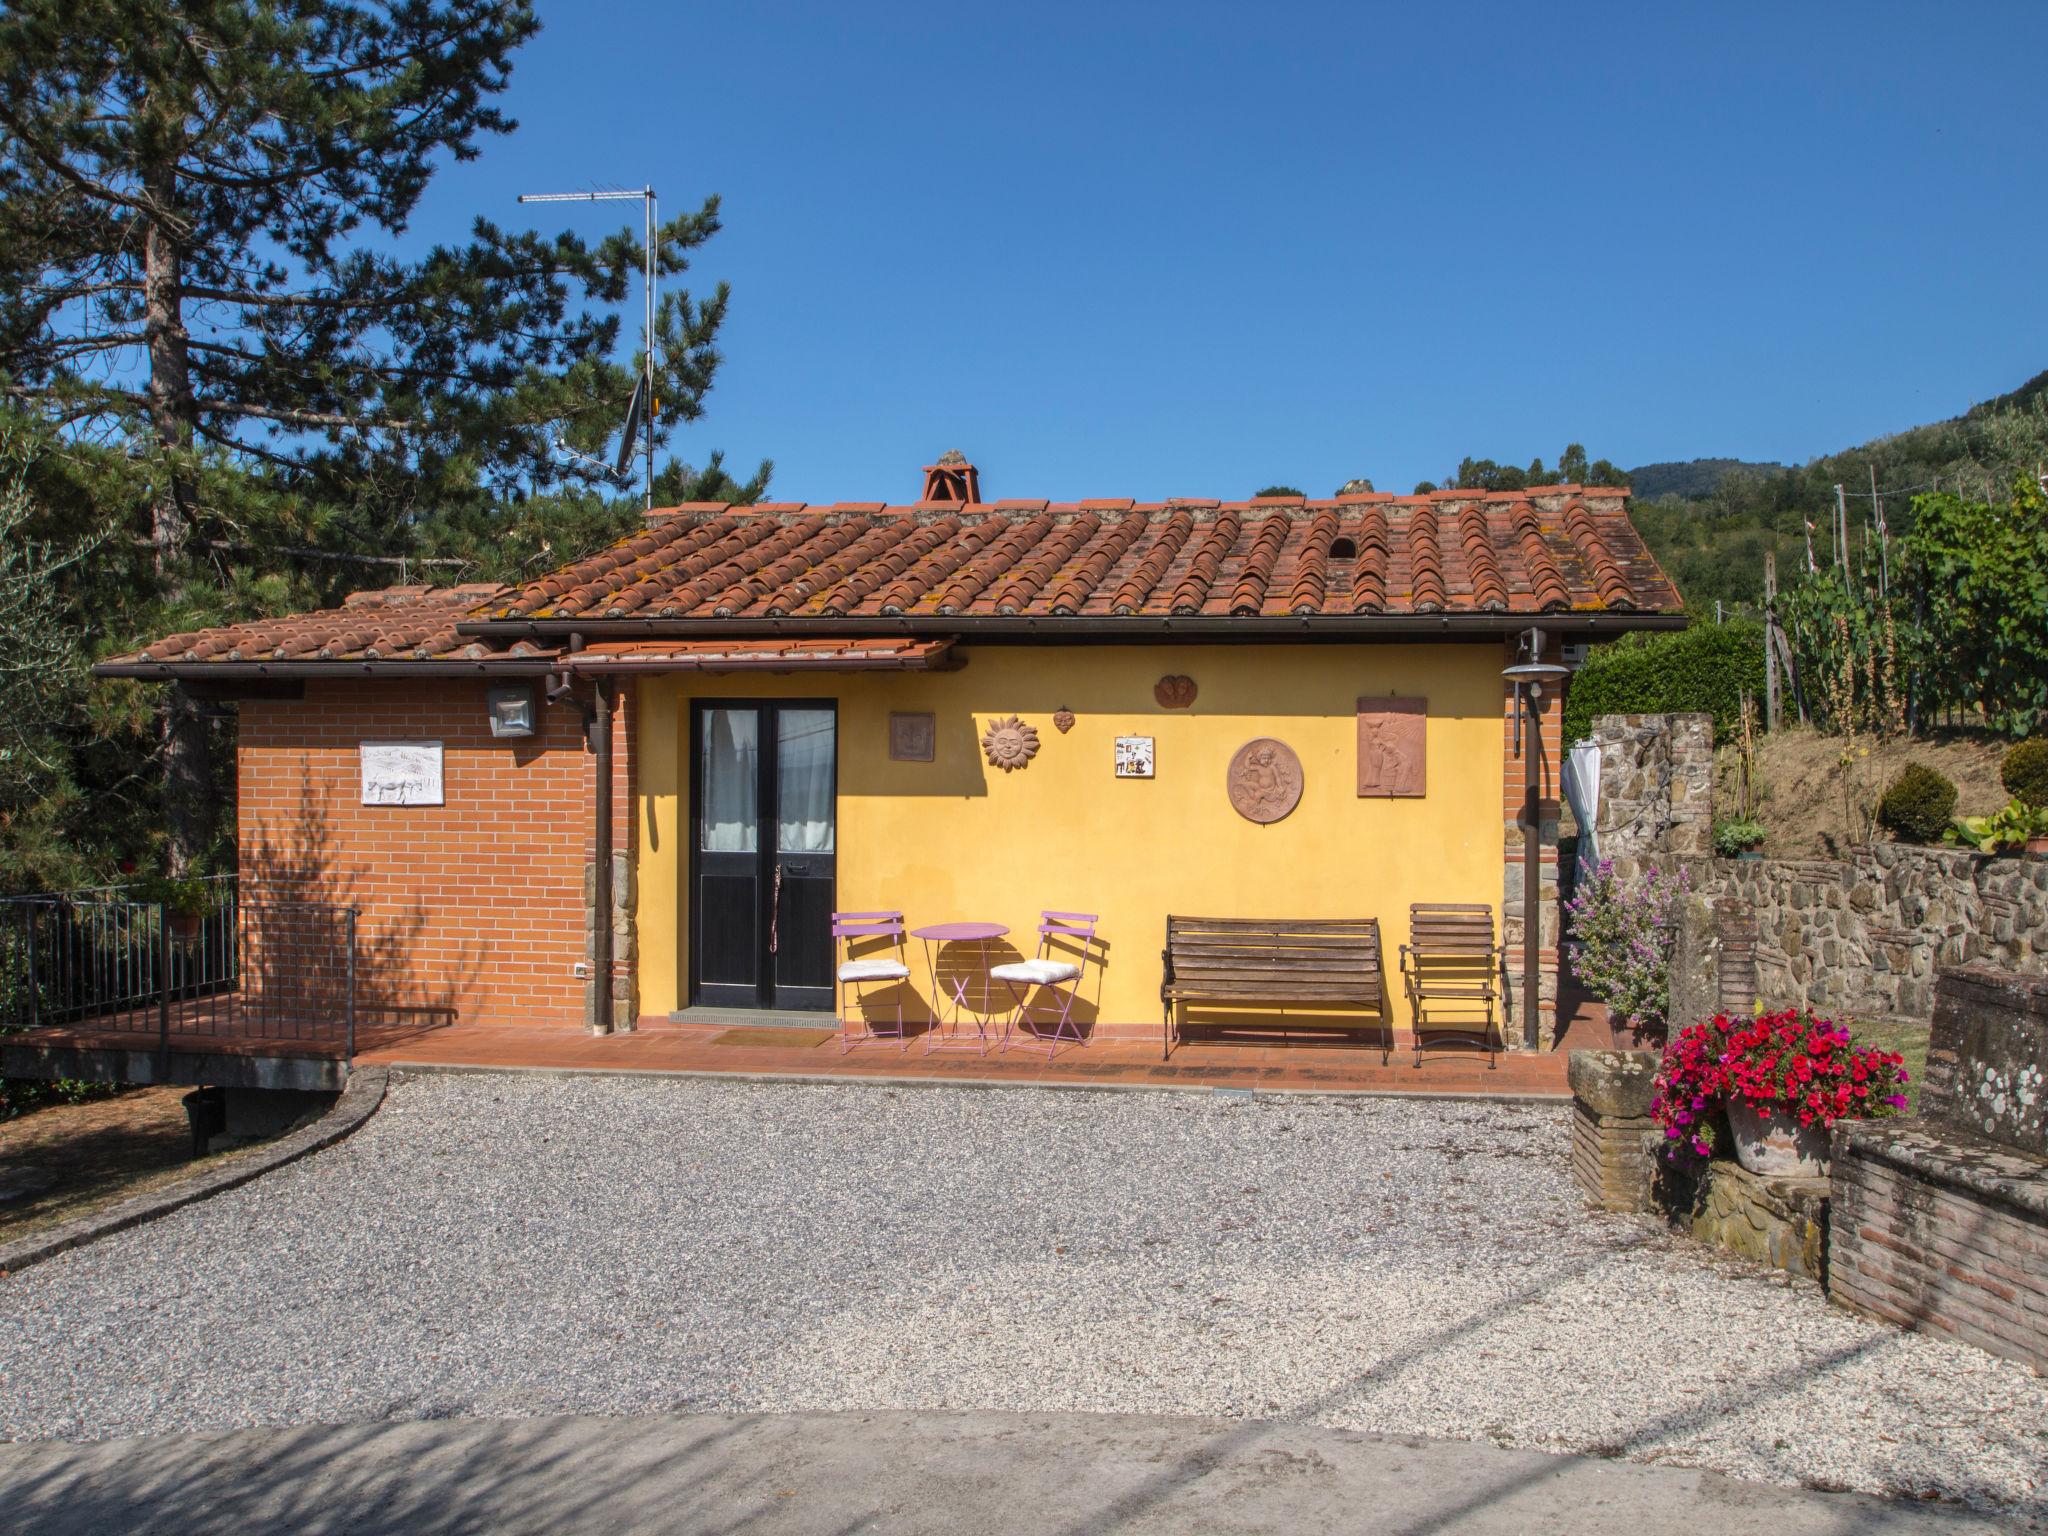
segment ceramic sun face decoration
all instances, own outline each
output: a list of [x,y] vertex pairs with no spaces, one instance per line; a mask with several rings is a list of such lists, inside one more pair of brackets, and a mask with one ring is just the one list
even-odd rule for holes
[[1053,714],[1053,722],[1056,728],[1063,734],[1069,732],[1076,722],[1076,717],[1070,709],[1062,707]]
[[981,744],[990,764],[1008,772],[1023,768],[1039,750],[1039,738],[1035,728],[1012,716],[990,722],[981,739]]

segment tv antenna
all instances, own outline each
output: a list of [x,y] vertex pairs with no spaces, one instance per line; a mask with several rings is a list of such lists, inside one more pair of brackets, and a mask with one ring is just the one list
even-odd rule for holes
[[518,195],[519,204],[639,200],[643,202],[645,330],[645,361],[629,405],[615,472],[623,475],[643,421],[646,428],[644,451],[646,508],[652,511],[655,443],[654,422],[656,414],[654,353],[657,286],[655,249],[656,193],[650,185],[637,190],[624,189],[587,192]]

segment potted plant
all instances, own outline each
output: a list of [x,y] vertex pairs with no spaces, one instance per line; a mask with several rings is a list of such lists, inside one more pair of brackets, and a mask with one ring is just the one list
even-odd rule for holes
[[1766,837],[1766,829],[1759,823],[1746,817],[1724,818],[1713,827],[1713,843],[1715,851],[1720,857],[1756,860],[1762,857],[1760,849]]
[[136,883],[131,888],[135,901],[158,906],[162,909],[167,930],[175,941],[186,946],[197,940],[205,917],[213,908],[212,894],[207,880],[198,876],[173,877],[155,876]]
[[1989,854],[2009,853],[2023,849],[2031,856],[2048,856],[2048,807],[2030,806],[2016,798],[1994,815],[1955,817],[1946,836],[1948,842]]
[[1707,1158],[1717,1150],[1724,1116],[1737,1160],[1749,1171],[1766,1176],[1826,1176],[1830,1128],[1841,1118],[1882,1118],[1904,1110],[1907,1075],[1900,1054],[1856,1044],[1849,1028],[1796,1007],[1743,1019],[1721,1015],[1683,1029],[1667,1048],[1658,1074],[1651,1114],[1664,1131],[1667,1155]]

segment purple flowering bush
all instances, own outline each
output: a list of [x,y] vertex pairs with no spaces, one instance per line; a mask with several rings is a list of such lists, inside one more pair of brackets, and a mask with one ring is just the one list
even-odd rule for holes
[[1603,861],[1566,905],[1572,935],[1571,948],[1576,975],[1609,1006],[1611,1019],[1645,1033],[1663,1027],[1670,999],[1670,968],[1678,903],[1690,885],[1682,868],[1675,877],[1648,866],[1636,880],[1624,880],[1616,875],[1611,861]]

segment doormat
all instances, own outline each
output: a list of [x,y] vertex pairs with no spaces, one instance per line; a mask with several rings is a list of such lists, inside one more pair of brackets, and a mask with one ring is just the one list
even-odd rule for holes
[[801,1049],[822,1045],[836,1038],[837,1031],[783,1026],[761,1026],[728,1028],[711,1037],[707,1043],[714,1045],[723,1045]]

